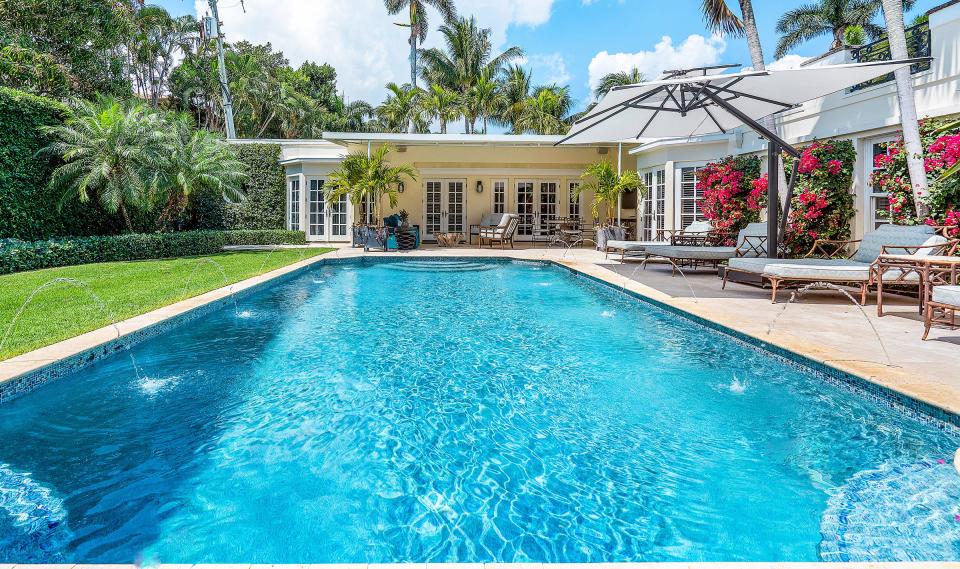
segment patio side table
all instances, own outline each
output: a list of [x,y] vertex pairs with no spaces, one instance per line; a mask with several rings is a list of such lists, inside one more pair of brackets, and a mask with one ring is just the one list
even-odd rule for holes
[[945,284],[958,284],[958,275],[960,275],[960,257],[940,255],[933,255],[922,257],[904,254],[884,254],[879,256],[876,262],[877,306],[878,316],[883,316],[883,296],[884,276],[886,272],[892,269],[900,271],[900,276],[898,280],[911,273],[917,274],[919,279],[918,288],[918,311],[922,313],[931,293],[932,287]]

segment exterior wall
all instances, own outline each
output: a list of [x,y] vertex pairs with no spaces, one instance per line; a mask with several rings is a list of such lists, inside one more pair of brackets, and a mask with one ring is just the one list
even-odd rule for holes
[[[403,210],[409,212],[410,225],[420,225],[421,231],[425,231],[426,185],[428,181],[461,180],[464,184],[465,212],[465,226],[479,224],[484,215],[493,212],[494,182],[506,182],[505,212],[517,213],[517,182],[530,181],[535,183],[535,192],[540,181],[552,181],[558,183],[557,216],[563,217],[569,215],[569,189],[571,183],[580,183],[582,170],[590,163],[606,159],[616,165],[616,147],[555,147],[551,145],[457,144],[406,145],[393,143],[390,159],[393,164],[407,164],[413,167],[417,174],[416,180],[406,180],[396,208],[390,208],[385,199],[381,209],[384,216]],[[584,191],[580,199],[581,217],[587,220],[594,219],[589,207],[594,196]],[[624,151],[621,164],[624,169],[635,168],[635,160]],[[367,144],[347,144],[347,150],[366,152]],[[360,220],[359,208],[353,207],[353,219]],[[370,145],[372,151],[381,143],[376,141]],[[477,191],[478,183],[482,184],[482,192]]]

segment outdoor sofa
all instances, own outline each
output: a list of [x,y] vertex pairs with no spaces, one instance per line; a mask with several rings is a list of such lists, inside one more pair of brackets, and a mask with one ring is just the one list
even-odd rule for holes
[[492,248],[495,243],[499,244],[501,248],[505,248],[505,244],[509,243],[512,249],[514,245],[513,241],[519,222],[519,216],[516,214],[489,214],[492,215],[500,215],[499,221],[495,224],[487,225],[482,224],[478,229],[478,241],[481,249],[485,241],[489,243]]
[[[862,240],[817,240],[804,258],[793,259],[745,258],[732,258],[728,260],[723,282],[724,289],[732,273],[741,273],[760,276],[762,282],[769,282],[771,286],[771,302],[776,302],[779,288],[784,285],[818,282],[859,286],[860,292],[860,304],[865,304],[869,287],[876,279],[874,263],[881,254],[907,254],[919,256],[945,253],[951,242],[943,236],[936,234],[934,228],[925,225],[907,226],[885,224],[866,234]],[[897,269],[892,269],[883,277],[897,282],[918,284],[919,278],[915,273],[906,274]],[[859,243],[859,247],[854,254],[837,258],[849,246]]]
[[[955,327],[957,325],[956,316],[956,311],[960,309],[960,285],[940,285],[932,288],[931,299],[927,302],[925,312],[925,328],[922,339],[926,341],[933,323],[940,323]],[[937,317],[938,314],[942,314],[942,317]]]
[[641,256],[648,246],[667,245],[693,245],[698,240],[704,241],[713,230],[712,224],[708,221],[695,221],[682,230],[671,235],[669,241],[665,240],[634,241],[626,240],[607,240],[604,249],[606,259],[610,252],[620,252],[620,262],[623,263],[627,257]]
[[766,255],[767,230],[767,223],[750,223],[738,233],[738,237],[734,246],[662,245],[654,245],[646,246],[644,252],[644,265],[652,258],[661,258],[669,260],[673,266],[673,275],[679,266],[689,265],[695,268],[704,265],[711,265],[715,267],[731,258],[752,257],[762,257]]

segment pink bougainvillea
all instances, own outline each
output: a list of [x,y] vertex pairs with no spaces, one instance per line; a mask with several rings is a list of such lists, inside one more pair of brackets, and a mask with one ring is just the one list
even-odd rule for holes
[[925,201],[931,213],[922,220],[918,218],[906,161],[907,156],[902,139],[887,144],[886,153],[875,156],[874,163],[875,171],[872,175],[871,181],[875,191],[887,193],[889,204],[887,218],[892,223],[910,225],[922,222],[936,226],[945,226],[949,235],[960,235],[960,217],[956,213],[960,207],[960,177],[941,179],[943,173],[960,160],[960,125],[942,120],[927,119],[920,122],[921,141],[925,149],[924,166],[930,191]]
[[705,217],[717,230],[734,234],[751,222],[758,221],[761,207],[754,196],[753,190],[760,171],[760,159],[752,156],[728,157],[720,161],[708,164],[697,173],[697,188],[702,194],[700,205]]
[[851,191],[853,170],[856,156],[852,142],[848,140],[832,140],[824,142],[815,141],[802,150],[798,169],[799,177],[794,189],[788,221],[788,230],[784,241],[794,253],[805,253],[816,239],[848,239],[850,234],[850,222],[855,214]]

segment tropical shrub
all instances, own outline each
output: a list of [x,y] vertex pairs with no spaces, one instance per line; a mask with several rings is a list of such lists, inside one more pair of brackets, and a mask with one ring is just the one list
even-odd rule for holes
[[749,223],[759,221],[759,215],[765,201],[765,186],[762,193],[754,185],[760,177],[761,163],[760,158],[755,156],[728,156],[720,161],[708,164],[697,173],[697,188],[702,194],[701,207],[705,218],[710,221],[715,229],[728,233],[735,234]]
[[303,244],[305,240],[304,232],[280,230],[259,231],[243,230],[239,231],[190,231],[169,233],[127,234],[117,235],[53,239],[29,242],[14,239],[0,240],[0,274],[63,266],[102,262],[168,258],[212,254],[219,252],[227,245]]
[[638,200],[646,193],[647,189],[637,172],[632,170],[627,170],[618,175],[611,163],[606,161],[601,161],[589,165],[585,168],[581,176],[583,182],[575,189],[578,200],[580,195],[584,190],[593,192],[592,211],[594,218],[601,218],[600,209],[604,207],[604,221],[611,221],[614,217],[614,208],[622,194],[629,191],[637,191]]
[[57,163],[37,154],[47,142],[38,130],[42,127],[50,127],[61,123],[67,111],[65,106],[55,101],[0,86],[0,238],[39,239],[59,235],[85,235],[115,231],[116,219],[97,208],[71,204],[58,211],[59,194],[47,187],[50,172]]
[[930,209],[930,215],[924,219],[918,219],[906,163],[906,153],[902,139],[889,143],[887,147],[887,153],[876,156],[874,165],[877,169],[872,176],[872,185],[878,190],[888,193],[889,204],[888,219],[893,223],[905,225],[922,223],[953,228],[947,231],[954,235],[960,235],[960,178],[950,175],[960,159],[960,123],[948,120],[927,119],[920,122],[921,141],[926,151],[924,163],[929,182],[929,193],[926,202]]
[[[788,228],[783,242],[795,253],[807,252],[816,239],[829,239],[840,240],[849,239],[851,232],[851,222],[855,216],[854,198],[851,192],[856,155],[852,140],[815,141],[803,149],[799,159],[798,178],[794,188],[788,220]],[[793,167],[790,162],[788,171]]]
[[207,192],[199,194],[193,203],[196,207],[199,227],[223,227],[227,229],[281,229],[285,227],[286,189],[285,172],[280,162],[280,146],[276,144],[237,144],[231,146],[238,160],[245,165],[247,176],[241,190],[246,197],[242,202],[226,203],[220,195]]
[[416,180],[416,172],[410,165],[388,166],[387,157],[391,148],[387,145],[379,147],[369,158],[366,152],[360,151],[350,153],[336,170],[331,173],[326,184],[325,197],[329,202],[334,202],[342,196],[347,196],[352,204],[359,205],[369,199],[374,205],[374,218],[378,220],[382,219],[382,198],[387,197],[391,208],[395,208],[399,200],[398,185],[406,178]]

